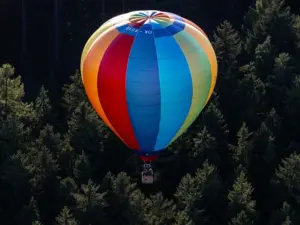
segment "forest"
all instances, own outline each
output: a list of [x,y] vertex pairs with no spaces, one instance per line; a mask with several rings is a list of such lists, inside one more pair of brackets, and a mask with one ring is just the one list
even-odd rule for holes
[[[114,135],[94,111],[85,94],[79,70],[80,53],[86,40],[100,24],[93,19],[77,21],[75,16],[61,19],[64,34],[60,40],[66,41],[57,60],[54,53],[49,60],[39,65],[39,55],[34,56],[37,62],[33,61],[30,55],[38,52],[38,47],[33,51],[22,49],[23,63],[7,61],[13,57],[6,58],[5,52],[0,52],[0,162],[0,225],[7,225],[288,225],[300,225],[300,30],[300,15],[285,0],[259,0],[246,10],[241,22],[225,20],[207,33],[216,53],[218,61],[218,79],[212,98],[192,126],[152,163],[156,173],[155,184],[143,185],[140,180],[141,160]],[[201,19],[196,6],[190,17],[198,24]],[[93,5],[83,4],[91,1],[73,1],[82,3],[82,11],[92,11]],[[86,30],[77,29],[71,26],[76,22],[82,23]],[[186,8],[182,16],[190,18]],[[114,14],[122,13],[121,9]]]

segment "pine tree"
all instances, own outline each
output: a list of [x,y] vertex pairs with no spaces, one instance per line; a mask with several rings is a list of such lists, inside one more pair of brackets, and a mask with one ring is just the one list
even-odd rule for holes
[[213,36],[213,45],[217,55],[217,57],[219,64],[219,68],[221,76],[221,80],[230,78],[230,76],[234,76],[236,74],[230,74],[235,71],[237,70],[238,64],[237,57],[241,54],[242,50],[242,42],[238,33],[227,20],[222,23],[216,29],[216,31]]
[[241,79],[238,82],[238,87],[236,90],[235,95],[240,97],[235,102],[239,110],[236,110],[235,115],[237,117],[234,119],[241,123],[242,118],[246,118],[245,122],[250,125],[252,129],[256,129],[260,124],[260,114],[266,110],[265,102],[266,94],[266,86],[264,82],[256,75],[256,69],[253,61],[239,68],[242,75]]
[[34,221],[39,220],[39,212],[36,203],[36,201],[32,196],[28,204],[29,205],[24,205],[21,209],[17,214],[15,219],[17,224],[31,225]]
[[[228,204],[229,215],[231,215],[233,225],[234,223],[238,224],[237,223],[233,221],[237,221],[240,220],[240,224],[243,224],[243,221],[248,222],[244,224],[254,224],[256,214],[255,209],[256,202],[252,198],[253,189],[252,186],[247,180],[246,174],[245,174],[242,170],[233,185],[232,189],[229,193],[228,195],[229,205]],[[248,217],[248,219],[245,218]]]
[[[146,206],[151,203],[144,202],[145,197],[143,196],[137,188],[137,184],[133,182],[127,174],[122,172],[117,175],[115,175],[108,173],[103,180],[101,184],[101,190],[107,192],[107,199],[109,207],[107,209],[109,220],[111,224],[117,224],[121,223],[128,224],[138,224],[145,220],[145,214],[151,209]],[[147,222],[144,223],[147,224]]]
[[272,71],[273,67],[275,50],[274,47],[271,42],[271,35],[267,36],[263,43],[257,45],[255,49],[255,60],[254,58],[255,66],[255,75],[263,81],[265,81],[267,77]]
[[291,222],[289,217],[286,217],[285,221],[283,221],[282,225],[293,225],[292,222]]
[[251,155],[253,148],[252,140],[251,139],[252,133],[248,131],[248,129],[246,123],[242,123],[242,125],[240,129],[237,134],[237,145],[229,145],[230,150],[232,151],[232,155],[235,165],[236,168],[242,165],[245,169],[249,169],[250,164],[251,160]]
[[146,212],[145,219],[146,220],[148,224],[159,225],[171,224],[171,223],[174,219],[176,211],[176,206],[172,200],[167,200],[163,197],[162,193],[158,193],[156,194],[151,196],[150,199],[150,204],[147,206],[149,207]]
[[246,42],[247,43],[246,48],[250,54],[253,52],[256,46],[264,41],[269,34],[272,38],[272,41],[276,47],[279,51],[294,52],[297,46],[298,37],[297,32],[298,34],[299,29],[296,25],[297,21],[296,16],[291,13],[290,7],[285,6],[285,0],[257,0],[256,3],[256,9],[251,8],[248,12],[245,17],[245,30],[248,35]]
[[99,185],[96,185],[93,181],[89,180],[87,184],[85,184],[81,185],[81,191],[73,194],[74,199],[76,202],[76,207],[79,211],[74,215],[79,214],[76,217],[80,218],[80,222],[84,224],[88,224],[95,225],[103,223],[105,223],[105,220],[106,222],[104,209],[107,207],[107,203],[105,199],[106,192],[100,193],[99,190]]
[[54,179],[56,179],[56,175],[59,170],[59,165],[58,165],[56,160],[53,156],[53,155],[49,150],[47,147],[43,146],[39,149],[36,149],[32,151],[36,151],[33,159],[34,165],[34,176],[32,180],[31,181],[34,188],[34,189],[38,190],[42,190],[46,184]]
[[77,225],[79,224],[76,220],[73,215],[67,207],[65,206],[61,211],[59,215],[56,218],[57,225]]
[[265,193],[270,193],[270,179],[273,173],[276,166],[276,141],[270,129],[266,126],[265,122],[261,122],[261,126],[254,134],[252,140],[253,145],[253,149],[251,155],[251,161],[249,169],[249,173],[251,176],[253,185],[256,191],[257,207],[260,211],[260,220],[267,220],[267,217],[269,209],[272,205],[268,203],[270,195]]
[[74,162],[76,159],[77,154],[72,147],[70,143],[68,135],[64,135],[62,142],[61,148],[59,152],[57,154],[57,160],[60,168],[60,172],[61,176],[68,176],[73,173],[73,168]]
[[49,115],[49,114],[51,110],[51,104],[50,100],[48,96],[48,92],[43,85],[40,89],[39,93],[34,103],[34,107],[36,116],[35,118],[37,125],[38,130],[43,124]]
[[224,116],[220,110],[220,106],[218,100],[218,95],[214,95],[212,98],[210,103],[208,104],[195,124],[195,129],[202,130],[205,125],[209,134],[215,138],[216,147],[217,153],[222,159],[219,166],[220,172],[222,176],[227,177],[230,170],[231,165],[229,164],[228,157],[228,131],[229,133],[227,122]]
[[55,216],[62,206],[61,207],[61,202],[59,190],[59,179],[58,175],[60,169],[57,161],[47,147],[43,146],[40,148],[32,148],[32,153],[33,175],[30,180],[32,187],[33,193],[36,198],[39,208],[42,221],[46,221],[51,220]]
[[[27,103],[23,101],[25,95],[24,91],[24,87],[20,76],[15,76],[13,67],[8,64],[4,64],[0,69],[0,151],[0,163],[1,167],[0,174],[0,191],[2,194],[0,198],[0,208],[3,216],[1,221],[14,224],[18,218],[16,215],[19,211],[21,217],[21,208],[29,201],[31,194],[29,181],[32,168],[30,160],[26,155],[27,147],[31,129],[30,126],[34,119],[35,115],[32,103]],[[25,220],[24,223],[28,223],[31,221]],[[20,152],[24,150],[24,154]]]
[[216,147],[217,147],[216,143],[216,139],[210,134],[205,126],[204,126],[202,130],[196,133],[196,135],[193,139],[193,142],[194,146],[189,151],[189,155],[192,160],[197,165],[192,165],[197,168],[199,164],[199,162],[204,162],[204,159],[209,159],[207,160],[215,165],[219,165],[219,163],[220,157],[216,151]]
[[189,217],[187,212],[185,211],[181,211],[177,213],[175,217],[175,222],[171,224],[174,225],[194,225],[194,224],[190,218]]
[[22,101],[25,95],[24,89],[24,85],[21,80],[21,76],[15,76],[14,71],[16,70],[12,66],[8,64],[4,64],[0,69],[0,87],[5,87],[0,89],[0,109],[3,117],[8,117],[10,113],[15,114],[17,118],[21,119],[24,122],[30,122],[34,120],[35,114],[33,108],[33,104]]
[[[115,165],[113,164],[110,157],[107,163],[105,155],[109,153],[104,153],[104,145],[110,133],[108,129],[102,120],[100,120],[98,116],[91,107],[89,107],[86,102],[81,102],[71,116],[68,122],[69,128],[65,138],[71,146],[74,151],[73,155],[74,154],[79,154],[83,151],[89,159],[93,172],[99,177],[105,176],[106,171],[110,168],[114,166],[118,166],[120,169],[120,165]],[[111,149],[107,152],[113,152],[120,157],[123,155],[113,150],[115,149]],[[118,160],[113,161],[117,164]],[[119,158],[114,156],[113,157],[111,153],[111,157]],[[114,144],[111,145],[114,146]]]
[[48,124],[46,124],[41,130],[39,136],[36,140],[34,144],[37,148],[41,148],[42,146],[46,146],[52,154],[58,154],[61,150],[63,147],[63,142],[62,142],[60,133],[55,133],[52,126]]
[[[190,217],[194,223],[198,224],[206,223],[208,219],[207,216],[211,220],[215,220],[220,223],[222,220],[222,213],[219,213],[223,210],[222,195],[223,187],[217,172],[216,168],[212,165],[211,166],[206,160],[203,164],[201,169],[198,169],[194,177],[189,174],[183,177],[177,188],[175,195],[180,209],[185,209]],[[215,217],[216,214],[219,215],[219,219]]]
[[[275,150],[275,138],[273,134],[271,129],[267,126],[265,122],[262,122],[260,127],[255,133],[253,138],[253,142],[254,148],[252,156],[254,159],[253,163],[253,167],[261,167],[260,171],[261,170],[263,170],[269,176],[272,169],[274,169],[274,162],[276,153]],[[259,175],[262,175],[261,171]]]
[[287,90],[287,93],[285,101],[285,124],[284,122],[285,127],[285,131],[288,132],[288,136],[289,136],[291,140],[297,140],[300,129],[298,123],[295,123],[295,121],[299,121],[300,119],[299,113],[300,107],[300,75],[295,76],[295,77],[291,88]]
[[78,70],[76,73],[72,76],[70,78],[72,82],[71,84],[65,85],[64,84],[63,90],[64,94],[63,95],[62,102],[62,106],[67,109],[68,112],[71,112],[75,110],[79,104],[83,102],[87,102],[87,98],[85,94],[82,82],[81,75]]
[[[220,104],[216,106],[220,112],[220,107],[223,113],[227,119],[228,124],[235,120],[237,114],[236,111],[236,102],[238,98],[235,92],[238,86],[238,79],[240,75],[239,67],[241,63],[239,58],[242,54],[243,43],[241,39],[240,35],[227,20],[220,25],[216,29],[214,34],[212,43],[214,47],[217,56],[218,62],[218,81],[215,90],[218,94],[218,99]],[[210,133],[212,131],[209,129]]]
[[226,122],[224,116],[219,108],[220,106],[218,100],[218,95],[213,94],[215,95],[212,96],[212,101],[205,109],[202,113],[202,116],[198,119],[200,120],[201,118],[201,125],[197,123],[199,121],[196,121],[196,127],[199,128],[205,126],[206,126],[210,134],[214,136],[215,137],[218,144],[220,144],[226,140],[227,138],[228,131]]
[[[15,218],[18,219],[16,215],[19,210],[24,207],[24,203],[29,201],[32,195],[31,191],[30,180],[31,174],[33,170],[33,167],[28,156],[19,151],[11,157],[6,160],[3,166],[0,176],[0,192],[2,193],[0,196],[0,209],[2,209],[2,221],[9,221],[12,223],[16,223]],[[28,220],[24,220],[24,224],[29,222]],[[28,211],[28,216],[30,216]]]
[[74,165],[73,169],[73,173],[79,184],[80,183],[86,183],[90,179],[92,174],[91,175],[92,170],[88,157],[86,156],[84,152],[82,152],[77,158]]
[[[143,224],[148,225],[158,223],[160,223],[160,219],[158,222],[157,217],[157,215],[152,213],[152,207],[151,200],[146,198],[142,192],[138,189],[135,189],[128,197],[128,203],[127,207],[122,213],[123,218],[123,222],[130,224]],[[111,223],[114,224],[114,222]]]
[[72,177],[67,177],[60,180],[60,192],[60,197],[62,201],[60,201],[68,205],[72,205],[75,203],[73,198],[72,193],[76,193],[78,190],[78,186]]
[[285,101],[286,97],[287,91],[292,85],[293,80],[295,79],[294,68],[291,57],[288,53],[280,53],[275,59],[274,65],[273,68],[273,73],[269,76],[268,76],[266,85],[268,93],[268,98],[269,102],[273,104],[275,109],[279,112],[281,113],[286,103]]
[[68,136],[71,144],[74,149],[78,152],[84,151],[89,154],[93,153],[97,155],[96,153],[103,151],[103,141],[106,129],[104,124],[98,117],[92,108],[87,105],[88,104],[83,102],[78,105],[76,109],[72,114],[68,122],[69,129],[68,132]]
[[300,190],[300,182],[299,184],[300,176],[300,155],[293,152],[290,156],[282,160],[282,164],[280,165],[276,171],[273,179],[273,183],[278,185],[282,188],[282,192],[281,193],[286,195],[286,197],[289,197],[293,199],[298,205],[300,202],[299,192]]
[[281,209],[276,211],[272,213],[270,221],[270,225],[295,225],[295,223],[293,223],[291,219],[295,216],[293,211],[291,208],[290,204],[286,203],[288,202],[283,202]]
[[267,113],[265,117],[264,122],[269,129],[271,130],[274,135],[274,137],[278,136],[282,123],[282,118],[280,118],[278,114],[274,108],[270,108],[272,109]]
[[0,163],[2,160],[2,162],[8,157],[14,154],[20,149],[25,149],[26,142],[30,133],[30,129],[24,126],[26,125],[20,121],[20,117],[19,119],[16,114],[12,113],[10,113],[5,120],[4,120],[0,118],[0,151],[1,149],[0,156]]
[[24,91],[24,86],[22,82],[20,76],[15,76],[14,72],[14,68],[8,64],[4,64],[0,69],[0,136],[0,163],[4,161],[7,157],[13,155],[17,150],[25,148],[25,140],[27,140],[30,132],[30,128],[29,126],[32,122],[35,115],[32,104],[22,101],[25,94]]
[[254,225],[254,223],[245,212],[245,211],[242,210],[242,211],[238,213],[236,217],[232,218],[229,224],[230,225]]

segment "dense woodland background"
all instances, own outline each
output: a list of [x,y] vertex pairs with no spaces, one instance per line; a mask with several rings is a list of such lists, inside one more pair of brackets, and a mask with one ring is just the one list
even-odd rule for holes
[[[300,18],[297,14],[296,1],[285,2],[281,0],[256,0],[256,7],[252,1],[221,1],[217,3],[211,0],[157,1],[133,1],[125,0],[123,5],[115,0],[109,0],[110,4],[95,0],[33,1],[1,0],[0,63],[4,63],[0,69],[0,225],[195,225],[300,225]],[[86,40],[103,21],[120,13],[141,8],[153,8],[172,11],[195,21],[207,32],[214,46],[219,62],[219,73],[215,94],[193,126],[155,162],[154,167],[157,172],[156,184],[149,186],[140,184],[140,160],[113,135],[94,112],[86,98],[79,73],[74,71],[79,68],[80,54]]]

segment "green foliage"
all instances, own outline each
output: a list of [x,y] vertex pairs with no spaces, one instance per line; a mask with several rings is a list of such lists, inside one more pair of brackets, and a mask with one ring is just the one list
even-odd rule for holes
[[272,37],[274,44],[279,51],[290,51],[294,52],[294,49],[297,45],[298,41],[297,36],[298,29],[296,17],[293,13],[292,15],[290,8],[285,6],[285,0],[257,0],[256,3],[256,9],[250,9],[248,13],[245,18],[246,25],[245,27],[248,35],[246,39],[246,49],[251,53],[255,48],[259,44],[269,35]]
[[39,94],[34,103],[35,112],[36,116],[35,118],[38,124],[42,124],[46,118],[46,117],[49,113],[51,109],[51,105],[50,100],[48,96],[48,91],[42,86],[39,92]]
[[99,185],[96,185],[93,181],[89,180],[87,184],[85,184],[81,185],[81,189],[77,192],[72,194],[75,200],[76,204],[77,212],[76,212],[78,219],[79,217],[81,222],[85,224],[89,224],[94,225],[105,222],[105,214],[104,209],[107,205],[105,198],[106,193],[100,193],[99,190]]
[[271,40],[271,36],[267,36],[263,43],[257,45],[257,46],[255,49],[255,60],[254,58],[255,66],[255,71],[257,75],[260,79],[265,80],[266,78],[272,70],[274,61],[273,56],[275,52],[274,48],[272,45]]
[[21,80],[21,76],[15,76],[14,71],[16,70],[12,66],[8,64],[4,64],[0,69],[0,104],[1,114],[7,116],[12,113],[14,114],[23,121],[26,120],[32,120],[35,115],[33,109],[33,104],[31,103],[22,102],[22,100],[25,95],[24,89],[24,85]]
[[103,151],[103,142],[105,129],[104,127],[104,123],[100,120],[98,116],[88,104],[83,102],[77,106],[75,110],[72,114],[68,122],[69,129],[67,134],[71,144],[75,151],[80,152],[84,149],[87,153],[94,153],[98,152]]
[[195,137],[193,139],[193,145],[189,151],[189,157],[194,161],[193,166],[194,164],[194,168],[198,168],[199,162],[204,162],[206,158],[207,159],[211,162],[216,165],[219,165],[220,161],[220,156],[218,155],[216,143],[216,139],[210,134],[205,126],[204,125],[203,129],[196,133]]
[[[214,166],[205,161],[200,169],[197,170],[194,177],[189,174],[182,178],[182,179],[178,186],[175,196],[178,202],[178,206],[183,209],[187,211],[190,217],[196,224],[201,223],[205,223],[207,220],[206,216],[214,213],[222,208],[222,197],[221,199],[222,185],[217,171]],[[218,204],[214,203],[218,202]]]
[[176,214],[175,221],[172,225],[192,225],[194,224],[189,217],[187,212],[185,211],[180,211]]
[[275,173],[274,182],[286,189],[288,195],[294,199],[299,205],[300,201],[300,197],[299,195],[300,189],[300,155],[295,153],[293,153],[288,157],[282,160],[282,164],[280,165],[279,166]]
[[279,211],[278,209],[277,211],[272,213],[271,222],[272,225],[294,225],[294,224],[291,219],[292,218],[294,217],[294,213],[291,209],[291,207],[287,202],[283,202],[282,207]]
[[84,92],[84,90],[82,82],[81,75],[78,70],[76,73],[72,76],[70,78],[72,82],[71,84],[68,84],[63,87],[63,91],[64,93],[62,99],[62,104],[63,108],[67,109],[68,112],[71,112],[77,108],[78,104],[79,104],[84,101],[87,101],[87,98]]
[[233,225],[252,225],[255,223],[250,219],[249,218],[245,212],[245,211],[242,210],[242,211],[238,213],[236,217],[232,218],[230,223],[228,224]]
[[242,42],[239,35],[237,31],[233,29],[232,25],[227,21],[225,21],[220,25],[218,26],[215,33],[214,34],[214,39],[213,44],[215,51],[216,49],[217,58],[219,63],[220,73],[223,76],[225,76],[225,79],[232,74],[228,74],[234,70],[232,69],[238,65],[237,57],[241,54],[242,50]]
[[75,178],[80,182],[77,183],[83,183],[87,182],[90,178],[92,174],[91,173],[91,166],[88,158],[83,151],[78,157],[75,162],[75,164],[73,168],[73,173]]
[[67,207],[64,207],[61,211],[59,215],[56,217],[57,225],[78,225],[78,223],[71,212],[70,211]]
[[58,171],[59,171],[59,167],[56,160],[53,156],[53,155],[49,150],[49,149],[44,146],[38,149],[34,149],[34,154],[32,157],[33,162],[32,163],[34,164],[33,177],[31,180],[31,182],[34,188],[38,191],[43,190],[44,186],[51,183],[50,181],[55,178]]
[[246,123],[243,123],[240,129],[237,134],[237,138],[238,138],[236,146],[232,145],[229,145],[229,149],[230,148],[232,152],[232,156],[236,166],[242,165],[248,168],[250,163],[249,160],[250,160],[249,156],[250,156],[252,152],[253,146],[251,139],[252,133],[249,133]]
[[146,212],[149,211],[149,215],[148,212],[145,216],[144,220],[148,222],[145,223],[149,224],[158,225],[171,224],[175,216],[176,210],[176,206],[173,201],[169,201],[165,199],[161,192],[151,196],[149,200],[149,202],[146,207]]
[[253,188],[252,186],[247,180],[246,174],[242,171],[236,179],[232,187],[232,189],[228,194],[228,198],[229,202],[228,207],[230,214],[233,215],[232,223],[235,224],[251,224],[250,222],[254,217],[256,212],[255,211],[255,206],[256,202],[252,199]]
[[23,124],[15,114],[9,114],[6,118],[1,120],[0,127],[0,144],[2,151],[2,159],[6,158],[9,155],[11,155],[15,153],[18,149],[22,149],[25,148],[25,141],[30,133],[30,129]]
[[47,146],[51,153],[56,154],[63,148],[63,144],[62,142],[60,133],[55,133],[52,126],[48,124],[44,126],[40,131],[39,137],[35,140],[34,145],[34,146],[38,148],[42,148],[43,146]]
[[26,224],[31,225],[33,221],[35,221],[39,219],[39,214],[36,203],[35,199],[32,197],[29,202],[28,205],[24,205],[18,213],[17,216],[17,223],[20,224]]

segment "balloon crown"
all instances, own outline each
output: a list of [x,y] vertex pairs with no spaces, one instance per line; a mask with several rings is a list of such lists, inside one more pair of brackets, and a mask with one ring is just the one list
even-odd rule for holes
[[162,25],[164,24],[168,24],[172,23],[172,19],[167,13],[156,11],[140,11],[142,12],[135,13],[130,16],[129,20],[131,24],[141,26],[148,23],[157,23]]

